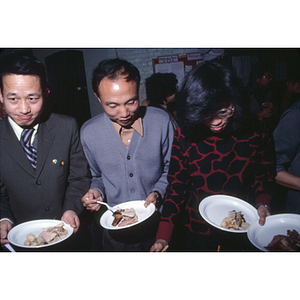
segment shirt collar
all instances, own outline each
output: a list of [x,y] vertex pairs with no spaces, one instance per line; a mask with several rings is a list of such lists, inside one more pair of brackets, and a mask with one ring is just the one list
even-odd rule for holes
[[[8,120],[14,131],[19,141],[20,141],[21,136],[23,129],[22,127],[18,125],[15,121],[8,116]],[[34,140],[35,135],[36,135],[39,124],[36,124],[33,128],[35,129],[32,135],[31,142]]]
[[[133,128],[139,135],[143,137],[143,131],[142,118],[140,117],[138,118],[137,118],[131,126],[131,128]],[[122,128],[122,126],[117,123],[112,121],[112,123],[114,127],[117,132],[121,132],[120,131]]]

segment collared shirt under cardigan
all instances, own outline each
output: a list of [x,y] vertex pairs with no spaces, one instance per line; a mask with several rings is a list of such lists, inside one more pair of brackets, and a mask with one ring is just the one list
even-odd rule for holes
[[140,112],[142,120],[143,135],[141,136],[134,129],[128,150],[118,135],[109,117],[104,113],[96,116],[85,123],[81,129],[81,139],[85,154],[88,160],[93,177],[90,189],[98,189],[106,198],[109,205],[113,206],[124,202],[136,200],[143,200],[154,190],[159,191],[163,198],[167,184],[167,176],[174,133],[174,127],[167,112],[160,109],[152,107],[140,107]]

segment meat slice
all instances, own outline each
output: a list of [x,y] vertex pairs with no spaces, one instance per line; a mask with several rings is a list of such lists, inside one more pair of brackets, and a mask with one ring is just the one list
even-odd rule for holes
[[298,232],[295,230],[287,230],[287,236],[283,235],[278,235],[274,236],[272,240],[265,248],[269,251],[298,251],[299,249],[299,237],[300,239]]
[[127,225],[132,224],[138,221],[138,218],[133,208],[128,208],[130,209],[122,209],[118,210],[113,213],[114,220],[113,221],[112,226],[116,226],[123,227]]
[[112,226],[117,226],[119,223],[123,218],[122,214],[121,213],[122,210],[118,210],[113,213],[114,220],[112,224]]
[[125,219],[125,218],[122,220],[118,226],[121,227],[129,225],[134,223],[138,221],[138,219],[136,215],[134,217]]

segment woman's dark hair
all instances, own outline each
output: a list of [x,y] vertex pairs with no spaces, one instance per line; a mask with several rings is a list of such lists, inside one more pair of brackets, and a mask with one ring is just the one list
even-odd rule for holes
[[44,97],[46,91],[47,85],[47,81],[46,70],[43,64],[33,56],[28,56],[21,53],[12,53],[3,57],[0,64],[0,87],[3,91],[3,79],[2,81],[3,76],[10,74],[25,75],[33,75],[39,77],[42,90]]
[[102,79],[107,76],[109,79],[114,80],[121,76],[126,76],[126,81],[135,81],[138,90],[139,89],[140,79],[140,74],[138,69],[133,65],[127,61],[122,59],[117,58],[115,59],[109,59],[101,61],[98,65],[93,71],[92,84],[93,90],[97,96],[99,96],[98,87]]
[[243,100],[241,93],[241,87],[237,79],[233,74],[230,69],[216,62],[206,62],[195,67],[188,73],[183,82],[179,91],[176,95],[176,113],[179,125],[186,136],[194,135],[196,131],[198,135],[200,127],[203,132],[207,132],[206,127],[203,122],[210,117],[220,109],[229,107],[232,103],[235,109],[234,115],[230,119],[230,123],[226,126],[226,131],[230,131],[239,129],[244,121],[247,113],[247,102]]
[[173,95],[177,90],[177,85],[178,81],[175,74],[173,73],[155,73],[146,79],[145,85],[146,87],[146,92],[147,100],[149,100],[151,106],[156,106],[163,105],[166,100],[167,97]]

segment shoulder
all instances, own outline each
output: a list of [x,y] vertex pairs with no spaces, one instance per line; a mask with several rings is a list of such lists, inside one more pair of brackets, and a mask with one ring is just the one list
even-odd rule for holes
[[105,116],[106,116],[105,113],[102,113],[95,116],[84,123],[81,128],[81,134],[86,134],[86,133],[94,131],[97,128],[99,128],[99,125],[104,124]]
[[154,123],[160,124],[164,124],[171,123],[171,119],[169,113],[164,110],[160,108],[148,106],[146,107],[141,107],[142,116],[143,120],[147,122],[151,122],[154,126]]
[[291,116],[296,116],[298,119],[300,112],[300,100],[298,100],[298,101],[294,103],[294,104],[284,111],[281,117],[282,118],[286,117],[288,114],[289,118]]
[[70,116],[59,114],[53,113],[52,112],[46,122],[47,126],[52,126],[57,128],[62,131],[67,128],[74,127],[78,128],[77,122],[76,119]]
[[[274,131],[274,136],[282,134],[283,130],[285,133],[283,134],[287,135],[292,132],[296,137],[295,132],[296,132],[300,130],[300,100],[295,103],[282,114],[279,121],[277,126]],[[292,130],[287,130],[290,129]]]

